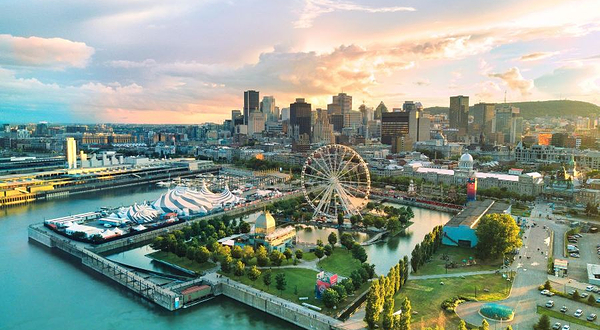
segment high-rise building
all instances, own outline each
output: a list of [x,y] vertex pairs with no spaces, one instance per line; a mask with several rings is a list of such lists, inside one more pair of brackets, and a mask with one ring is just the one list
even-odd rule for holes
[[320,109],[316,109],[316,120],[315,124],[313,128],[313,142],[318,143],[335,143],[335,140],[333,132],[333,126],[330,122],[329,117],[326,110]]
[[[512,106],[507,105],[503,105],[496,108],[494,131],[497,134],[501,134],[504,136],[503,140],[507,143],[514,144],[520,140],[521,135],[523,131],[523,120],[520,114],[520,109]],[[500,143],[497,140],[496,143]]]
[[495,109],[496,105],[492,103],[476,103],[470,113],[473,117],[473,121],[471,125],[470,131],[474,135],[479,134],[483,132],[485,136],[490,137],[493,131],[493,123],[495,115]]
[[260,105],[261,110],[260,111],[266,115],[267,121],[273,122],[278,120],[278,114],[276,114],[275,98],[272,96],[264,96],[260,104]]
[[284,121],[289,121],[290,119],[290,109],[289,107],[287,108],[282,108],[281,111],[281,120]]
[[248,131],[248,135],[259,134],[263,133],[265,129],[266,119],[266,114],[262,112],[256,111],[252,112],[250,112],[249,117]]
[[244,106],[243,110],[244,120],[244,124],[248,124],[249,117],[249,113],[253,111],[259,111],[259,92],[254,90],[249,90],[244,92]]
[[396,112],[382,113],[381,128],[381,143],[384,144],[391,145],[395,138],[401,135],[408,136],[409,134],[409,113],[400,111],[401,112]]
[[449,120],[450,128],[458,129],[458,137],[466,136],[468,132],[469,103],[469,96],[458,95],[460,96],[456,96],[450,97]]
[[339,105],[341,109],[341,113],[344,114],[352,110],[352,96],[348,95],[345,93],[340,93],[336,96],[333,96],[332,104],[337,104]]
[[77,157],[76,142],[75,138],[69,137],[67,138],[66,139],[66,150],[67,166],[69,169],[73,169],[77,168]]
[[35,131],[35,135],[38,136],[46,136],[49,134],[48,127],[48,123],[46,122],[41,122],[37,124]]
[[292,135],[293,138],[296,139],[305,134],[310,137],[311,131],[311,104],[307,103],[304,98],[297,98],[295,103],[290,104],[290,123]]
[[430,136],[431,122],[429,118],[424,115],[423,111],[423,107],[420,102],[415,103],[411,101],[407,101],[409,102],[405,102],[403,107],[404,111],[408,113],[409,119],[409,137],[412,142],[417,142],[430,140]]
[[389,111],[383,102],[382,100],[375,110],[374,115],[374,120],[381,120],[382,114],[382,113],[386,113]]
[[341,105],[332,103],[327,105],[327,111],[329,116],[336,115],[340,115],[342,114]]

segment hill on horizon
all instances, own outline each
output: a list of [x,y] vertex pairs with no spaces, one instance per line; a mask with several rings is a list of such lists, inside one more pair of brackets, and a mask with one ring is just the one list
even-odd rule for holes
[[[581,116],[586,117],[595,115],[600,117],[600,106],[588,102],[569,100],[550,100],[548,101],[514,102],[508,104],[519,108],[524,119],[532,119],[536,117],[540,117],[549,116],[553,117],[566,116]],[[448,107],[442,107],[436,106],[434,107],[425,108],[424,110],[431,114],[435,114],[448,113],[449,109]],[[469,109],[473,109],[472,105]]]

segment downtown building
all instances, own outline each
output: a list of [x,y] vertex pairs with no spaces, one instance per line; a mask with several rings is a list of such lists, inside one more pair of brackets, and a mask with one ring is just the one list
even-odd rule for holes
[[600,170],[600,151],[594,150],[581,150],[573,148],[563,148],[550,145],[533,145],[529,147],[525,147],[521,142],[515,147],[514,154],[515,161],[519,163],[533,164],[537,163],[548,164],[554,163],[561,164],[569,164],[572,160],[576,161],[579,166],[592,170]]
[[449,119],[449,127],[458,130],[458,138],[464,138],[468,133],[469,102],[469,97],[467,96],[460,95],[451,97],[450,96]]

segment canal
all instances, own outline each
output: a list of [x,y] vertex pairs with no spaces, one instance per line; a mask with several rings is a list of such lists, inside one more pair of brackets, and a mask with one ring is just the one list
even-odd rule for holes
[[[262,329],[295,329],[290,324],[224,297],[217,298],[208,303],[193,308],[172,313],[142,299],[89,270],[62,254],[27,242],[27,225],[51,218],[95,210],[103,206],[129,205],[135,202],[155,200],[164,188],[148,187],[129,188],[17,206],[0,210],[0,279],[4,284],[0,300],[0,329],[53,329],[72,328],[101,329],[162,329],[166,327],[174,327],[180,329],[223,329],[229,327],[243,330]],[[413,248],[434,226],[445,223],[451,218],[450,214],[418,208],[412,208],[415,214],[414,223],[405,234],[390,238],[385,241],[365,247],[369,257],[368,262],[375,263],[378,274],[384,274],[405,255],[409,255]],[[132,259],[136,266],[164,272],[170,272],[164,266],[150,262],[144,255],[153,251],[148,245],[131,251],[111,256],[113,260],[131,264]],[[327,228],[299,231],[299,240],[309,242],[319,238],[325,241],[329,232],[338,230]],[[367,234],[359,234],[356,238],[360,241],[368,239]],[[253,223],[257,214],[250,214],[246,220]]]

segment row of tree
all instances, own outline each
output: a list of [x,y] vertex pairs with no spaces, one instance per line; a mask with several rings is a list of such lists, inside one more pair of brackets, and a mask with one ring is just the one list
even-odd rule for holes
[[439,225],[434,227],[432,231],[426,235],[421,243],[416,245],[411,254],[411,261],[410,259],[412,270],[415,272],[438,250],[442,243],[443,230],[443,226]]
[[409,273],[408,265],[409,261],[406,255],[395,266],[391,268],[387,275],[373,281],[367,296],[365,321],[371,330],[381,321],[382,325],[384,329],[410,329],[410,302],[406,297],[402,303],[400,316],[394,316],[394,296],[402,287],[406,283]]

